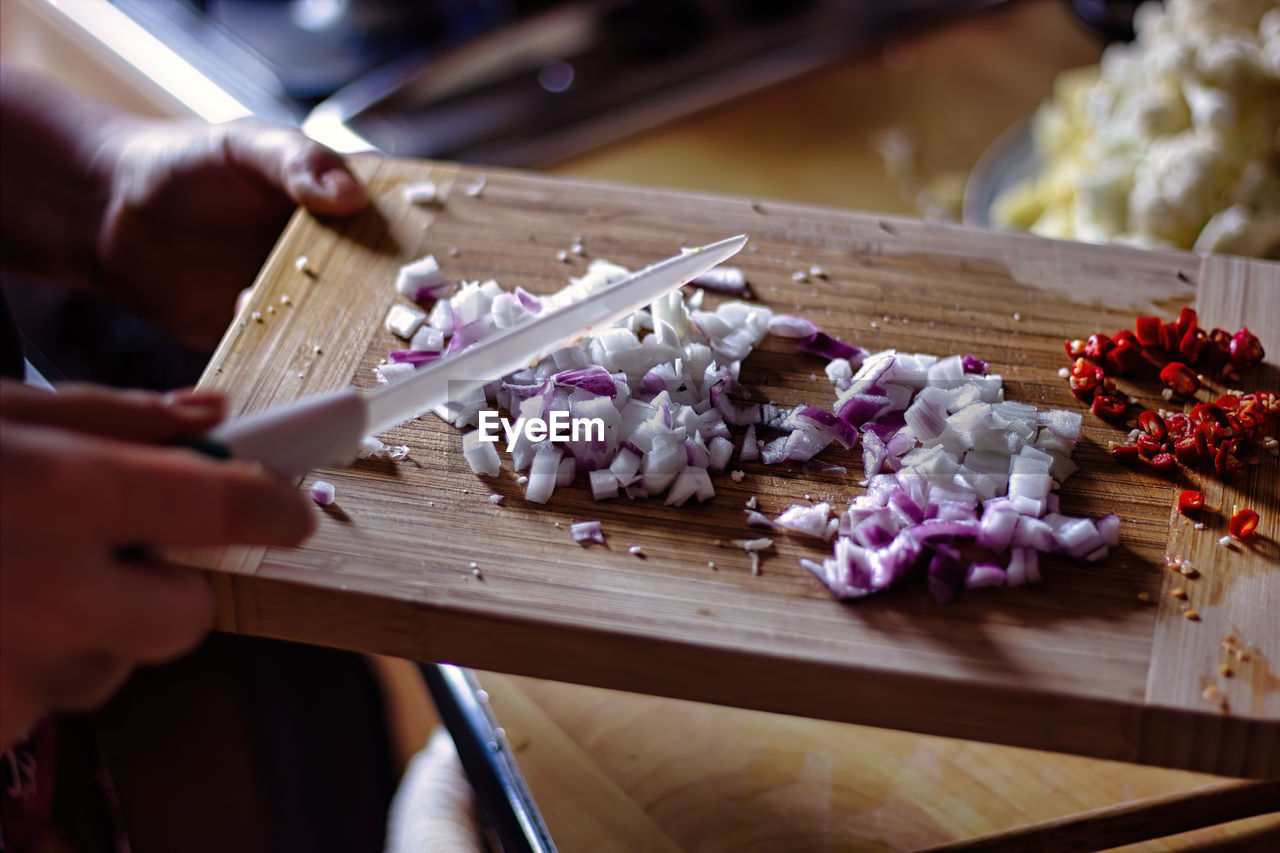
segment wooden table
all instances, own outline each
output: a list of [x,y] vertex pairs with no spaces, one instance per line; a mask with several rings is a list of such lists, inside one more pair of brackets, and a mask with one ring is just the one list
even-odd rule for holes
[[[1147,797],[1175,794],[1218,780],[1198,774],[728,708],[491,673],[479,674],[554,837],[562,850],[912,850]],[[924,176],[967,170],[998,133],[1036,107],[1058,71],[1096,61],[1100,48],[1055,0],[1020,3],[889,46],[888,55],[857,58],[772,91],[548,168],[554,174],[807,202],[892,213],[915,213],[914,205],[884,168],[873,139],[887,127],[900,127],[915,137]],[[1213,827],[1127,848],[1134,851],[1187,850],[1246,837],[1265,849],[1262,833],[1280,834],[1280,819],[1272,816]]]

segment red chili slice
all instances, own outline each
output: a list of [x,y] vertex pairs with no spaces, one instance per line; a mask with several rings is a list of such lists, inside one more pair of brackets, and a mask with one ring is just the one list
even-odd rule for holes
[[1110,455],[1117,461],[1123,463],[1130,463],[1134,462],[1140,458],[1139,448],[1135,445],[1114,445],[1110,447]]
[[1117,375],[1128,375],[1140,366],[1144,360],[1141,346],[1131,339],[1117,340],[1115,347],[1106,354],[1105,361],[1109,371]]
[[1169,353],[1176,353],[1182,336],[1178,329],[1176,322],[1163,323],[1160,329],[1160,346]]
[[1259,521],[1259,515],[1255,510],[1246,508],[1240,510],[1233,515],[1229,523],[1229,534],[1238,539],[1246,541],[1252,538],[1256,531]]
[[1083,358],[1078,358],[1071,369],[1069,383],[1072,392],[1076,398],[1084,402],[1089,402],[1103,382],[1105,375],[1102,369]]
[[1091,410],[1094,415],[1104,420],[1115,421],[1122,419],[1126,411],[1126,405],[1125,401],[1117,397],[1101,394],[1097,394],[1092,401]]
[[1128,329],[1122,329],[1111,337],[1117,346],[1126,340],[1135,344],[1139,344],[1139,343],[1134,333]]
[[1186,306],[1181,309],[1176,325],[1180,335],[1185,335],[1190,331],[1198,327],[1198,319],[1197,312],[1193,308]]
[[1064,349],[1069,358],[1076,359],[1085,355],[1085,351],[1086,345],[1085,341],[1078,339],[1064,341]]
[[1215,469],[1220,476],[1232,476],[1242,472],[1243,466],[1239,459],[1232,453],[1237,440],[1233,438],[1222,442],[1218,447],[1214,460]]
[[1146,410],[1140,414],[1138,421],[1139,428],[1149,437],[1161,442],[1167,437],[1168,431],[1164,420],[1156,411]]
[[1167,452],[1159,452],[1149,460],[1152,467],[1160,471],[1167,471],[1176,467],[1174,456]]
[[1197,445],[1196,439],[1193,435],[1176,440],[1174,444],[1174,454],[1178,461],[1189,466],[1197,464],[1203,457]]
[[1232,337],[1230,347],[1230,363],[1238,369],[1244,369],[1260,363],[1266,354],[1258,338],[1248,331],[1247,325]]
[[1230,357],[1232,335],[1223,329],[1215,328],[1208,335],[1208,340],[1202,356],[1206,369],[1216,373],[1227,363]]
[[1114,348],[1115,344],[1109,336],[1099,333],[1095,333],[1088,338],[1083,353],[1085,357],[1095,361],[1099,360]]
[[1171,362],[1161,370],[1160,377],[1162,384],[1169,388],[1176,394],[1180,396],[1191,396],[1200,388],[1200,382],[1197,374],[1186,365],[1180,362]]
[[1193,436],[1198,457],[1205,460],[1213,458],[1216,451],[1214,443],[1214,437],[1213,428],[1210,424],[1201,423],[1196,426]]
[[1177,505],[1180,513],[1187,516],[1195,516],[1204,508],[1205,502],[1205,498],[1202,492],[1193,489],[1189,489],[1181,492],[1179,496]]
[[1152,316],[1136,317],[1134,330],[1136,338],[1141,345],[1147,347],[1155,347],[1160,345],[1161,323],[1159,317]]
[[1146,459],[1151,459],[1157,454],[1163,451],[1164,445],[1163,441],[1147,434],[1141,434],[1135,440],[1135,445],[1139,456]]
[[1191,410],[1190,416],[1193,422],[1211,424],[1220,428],[1225,428],[1229,426],[1229,421],[1222,406],[1218,404],[1202,403],[1197,403]]
[[1197,327],[1189,330],[1184,334],[1180,342],[1178,350],[1185,362],[1193,364],[1200,360],[1208,343],[1208,337],[1204,330]]

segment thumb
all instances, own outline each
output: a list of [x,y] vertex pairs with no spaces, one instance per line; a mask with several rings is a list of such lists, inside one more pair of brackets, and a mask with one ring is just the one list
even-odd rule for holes
[[257,173],[265,180],[281,189],[294,202],[318,215],[347,216],[362,210],[368,203],[368,196],[341,156],[332,150],[310,139],[295,129],[269,127],[249,120],[234,122],[226,126],[225,148],[236,163]]
[[14,382],[0,382],[0,410],[6,420],[72,430],[113,439],[149,443],[165,442],[206,431],[221,421],[225,414],[226,403],[223,395],[207,392],[180,391],[169,394],[135,390],[120,390],[85,384],[61,384],[55,394]]

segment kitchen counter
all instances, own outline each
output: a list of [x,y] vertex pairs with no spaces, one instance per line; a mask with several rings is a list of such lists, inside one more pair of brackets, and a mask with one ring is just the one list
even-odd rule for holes
[[[782,716],[491,673],[478,674],[555,841],[561,850],[915,850],[1148,797],[1174,794],[1222,780],[1203,775]],[[922,190],[927,208],[947,209],[947,197],[998,134],[1036,108],[1059,71],[1096,61],[1101,47],[1057,0],[1033,0],[1000,8],[888,46],[878,55],[855,58],[794,82],[547,168],[552,174],[915,215]],[[1144,851],[1265,847],[1280,835],[1280,814],[1211,827],[1123,849]],[[881,153],[888,131],[890,152],[914,149],[891,177]]]

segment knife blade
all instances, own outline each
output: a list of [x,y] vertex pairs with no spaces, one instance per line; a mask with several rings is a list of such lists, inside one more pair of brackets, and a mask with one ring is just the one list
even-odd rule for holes
[[654,299],[702,274],[740,251],[748,237],[740,234],[660,261],[624,278],[590,296],[518,324],[459,352],[415,370],[412,375],[364,393],[350,388],[308,397],[282,406],[237,418],[218,427],[194,446],[212,454],[256,461],[284,476],[297,477],[316,467],[347,464],[355,456],[362,438],[388,429],[446,403],[452,394],[460,396],[523,367],[650,304]]

